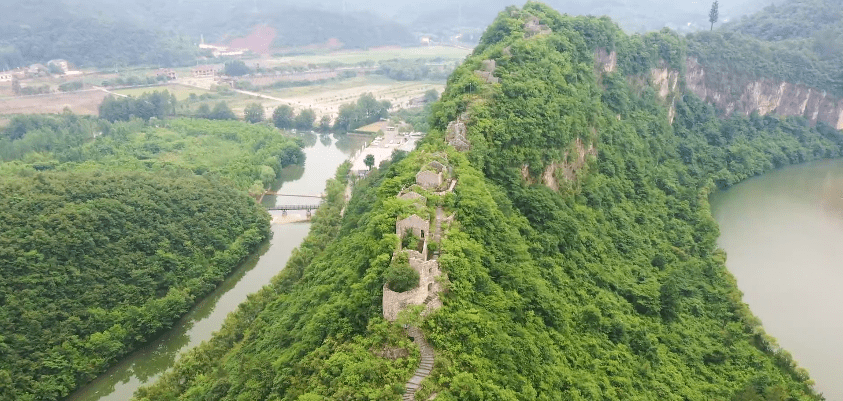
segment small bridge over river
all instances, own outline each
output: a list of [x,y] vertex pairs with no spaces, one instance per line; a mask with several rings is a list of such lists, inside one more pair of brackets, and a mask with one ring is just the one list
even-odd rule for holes
[[277,205],[269,207],[268,206],[268,210],[294,211],[305,211],[310,212],[319,208],[320,204],[308,204],[306,205]]

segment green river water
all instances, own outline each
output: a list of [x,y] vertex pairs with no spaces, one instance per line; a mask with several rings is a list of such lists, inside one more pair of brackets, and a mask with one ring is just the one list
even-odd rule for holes
[[710,197],[713,214],[720,226],[719,246],[727,252],[727,266],[736,278],[744,300],[761,320],[767,332],[778,339],[779,344],[790,352],[799,365],[809,370],[818,390],[829,400],[843,400],[843,279],[843,160],[814,162],[773,171],[739,184],[728,190],[719,192]]

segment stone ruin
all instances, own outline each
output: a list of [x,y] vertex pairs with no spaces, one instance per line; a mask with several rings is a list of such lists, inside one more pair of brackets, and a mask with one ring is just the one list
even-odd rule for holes
[[425,205],[427,201],[426,197],[414,191],[408,191],[404,190],[399,194],[398,198],[404,200],[414,200],[418,202],[416,204]]
[[398,318],[399,313],[408,307],[416,305],[425,305],[424,315],[441,306],[441,301],[438,297],[438,292],[442,291],[441,284],[436,279],[441,273],[437,260],[426,260],[422,254],[414,251],[402,251],[407,253],[409,261],[410,267],[419,273],[419,286],[411,290],[400,293],[390,290],[385,284],[383,288],[383,313],[385,320],[394,321]]
[[482,61],[482,68],[479,70],[475,70],[475,74],[481,78],[486,82],[492,84],[501,82],[499,81],[501,80],[493,75],[496,69],[496,62],[492,59]]
[[525,38],[529,38],[540,35],[544,35],[552,33],[552,31],[547,25],[541,24],[539,19],[534,16],[530,16],[524,25],[525,34]]
[[446,132],[445,141],[459,151],[464,152],[470,150],[470,143],[467,138],[467,128],[462,115],[456,120],[449,123]]
[[437,188],[443,184],[444,180],[443,173],[429,170],[424,170],[419,172],[416,176],[416,183],[425,189],[433,189]]
[[[442,275],[437,258],[439,252],[434,252],[433,259],[428,260],[428,243],[440,240],[432,236],[430,232],[430,222],[415,214],[396,221],[396,233],[399,238],[398,248],[393,255],[394,259],[402,252],[406,253],[410,267],[418,273],[420,278],[418,287],[401,293],[393,291],[384,283],[382,304],[384,318],[391,322],[397,320],[399,313],[410,306],[419,305],[424,305],[423,316],[442,306],[439,294],[444,288],[437,278]],[[441,178],[444,173],[449,170],[448,166],[439,161],[431,161],[420,173],[432,173]],[[418,237],[423,241],[422,251],[401,248],[401,244],[408,233]],[[414,191],[405,189],[396,196],[400,199],[417,200],[422,204],[426,204],[426,197]],[[439,218],[441,207],[437,215],[437,227],[441,228],[441,224],[453,221],[453,215],[446,218]],[[448,157],[445,155],[432,155],[436,157]]]
[[400,239],[404,239],[405,233],[410,232],[415,236],[426,242],[429,235],[430,224],[427,220],[423,219],[417,215],[414,214],[404,219],[396,222],[396,232]]

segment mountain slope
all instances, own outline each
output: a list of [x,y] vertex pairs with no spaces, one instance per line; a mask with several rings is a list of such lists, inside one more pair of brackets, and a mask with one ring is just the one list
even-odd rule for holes
[[[343,215],[340,182],[329,184],[334,199],[319,212],[313,235],[280,276],[231,316],[216,338],[188,354],[161,382],[137,392],[137,400],[204,399],[326,400],[401,399],[404,383],[419,365],[418,348],[401,335],[402,324],[420,327],[435,351],[435,367],[415,394],[415,399],[460,400],[645,400],[720,399],[817,400],[810,378],[765,332],[744,303],[716,245],[718,231],[707,204],[708,192],[781,165],[842,154],[843,140],[839,131],[811,128],[804,119],[751,116],[718,119],[713,108],[678,86],[688,44],[669,31],[628,37],[607,19],[565,17],[543,5],[530,2],[522,9],[508,7],[487,30],[475,52],[451,77],[441,101],[435,105],[431,131],[419,149],[359,181]],[[455,216],[444,228],[441,245],[431,249],[442,272],[425,302],[411,300],[394,324],[390,306],[382,300],[404,247],[410,246],[401,224],[414,213],[422,223],[438,224],[440,216]],[[443,163],[444,184],[432,189],[423,178]],[[677,70],[671,84],[658,85],[651,72]],[[443,190],[452,179],[453,193]]]

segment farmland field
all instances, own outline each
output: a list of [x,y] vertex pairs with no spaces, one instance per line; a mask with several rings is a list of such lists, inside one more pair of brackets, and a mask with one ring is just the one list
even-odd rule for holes
[[103,91],[93,89],[81,91],[64,93],[55,93],[40,95],[12,97],[0,98],[0,115],[21,114],[61,113],[65,107],[69,108],[73,113],[84,115],[96,115],[98,112],[98,106],[108,94]]
[[312,108],[318,116],[329,115],[335,118],[341,105],[356,101],[363,93],[372,93],[377,100],[389,100],[394,108],[407,108],[411,99],[422,97],[427,90],[434,89],[441,93],[444,89],[446,82],[432,81],[398,81],[375,75],[355,78],[326,84],[280,89],[263,93],[279,98],[296,109],[303,109]]
[[443,46],[432,46],[428,47],[394,48],[379,48],[360,51],[342,51],[320,54],[265,58],[260,61],[262,66],[271,67],[287,64],[321,64],[328,63],[355,64],[367,61],[372,61],[376,62],[395,59],[434,59],[439,58],[443,59],[460,60],[464,59],[473,50],[469,49]]
[[144,93],[150,93],[154,91],[159,91],[166,90],[176,96],[177,101],[182,101],[189,98],[189,96],[192,92],[198,96],[207,93],[211,93],[208,91],[203,89],[175,84],[166,85],[150,87],[134,88],[121,89],[112,91],[115,93],[130,96],[139,96]]

